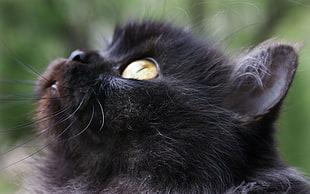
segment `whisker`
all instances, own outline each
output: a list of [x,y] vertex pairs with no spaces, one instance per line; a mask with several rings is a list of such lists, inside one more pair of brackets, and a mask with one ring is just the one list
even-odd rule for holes
[[[53,143],[54,140],[52,140],[52,141],[36,151],[32,153],[26,157],[23,158],[14,162],[9,165],[2,168],[0,168],[0,171],[2,171],[15,165],[34,156],[34,155],[38,153]],[[56,125],[57,125],[63,122],[73,116],[80,108],[84,102],[86,95],[85,95],[78,106],[74,112],[73,112],[67,117],[59,122],[56,123]],[[57,138],[64,134],[74,123],[77,120],[77,116],[61,133],[56,136],[56,138]],[[55,126],[54,124],[46,129],[42,130],[40,135],[39,136],[43,134],[43,133],[47,131],[51,128]],[[93,118],[94,114],[94,105],[93,108],[93,112],[91,120],[85,129],[86,130],[89,126]],[[64,110],[63,110],[59,112],[64,112],[65,108]],[[69,108],[71,107],[67,107],[66,109]],[[81,133],[83,133],[84,129],[83,130]],[[31,141],[30,139],[29,141]],[[14,146],[16,147],[18,146]],[[13,148],[15,149],[17,148]],[[10,151],[12,151],[11,149]],[[7,151],[6,153],[8,153]]]
[[[56,106],[50,106],[49,108],[33,111],[28,112],[28,111],[23,114],[16,115],[15,114],[13,118],[12,115],[3,115],[0,119],[0,121],[9,120],[15,120],[29,118],[33,117],[33,115],[34,115],[45,112],[50,110],[54,107]],[[12,108],[13,106],[14,105],[8,104],[5,105],[11,105],[9,106],[2,106],[1,105],[0,110],[2,110],[2,112],[6,112],[4,111],[3,110],[7,108]],[[16,104],[16,101],[14,104],[15,107],[15,105],[19,105],[21,104]],[[23,105],[25,105],[25,103],[20,103]],[[8,116],[9,118],[4,117],[4,116]]]
[[155,129],[157,133],[157,135],[158,135],[166,139],[171,140],[175,142],[176,142],[178,141],[168,136],[163,134],[156,128]]
[[64,115],[66,116],[63,117],[59,120],[48,127],[41,130],[40,133],[41,134],[42,134],[56,126],[62,123],[70,118],[70,114],[69,116]]
[[92,114],[90,119],[88,123],[84,128],[83,130],[82,130],[77,134],[72,137],[68,138],[68,140],[74,139],[76,137],[80,136],[82,134],[88,129],[92,122],[94,117],[94,111],[95,113],[94,108],[94,104],[92,107]]
[[4,170],[13,166],[17,164],[30,158],[44,149],[46,146],[43,147],[43,148],[36,151],[27,156],[20,159],[2,168],[0,168],[0,171],[4,171]]
[[222,39],[218,40],[218,42],[225,42],[229,39],[234,35],[238,34],[240,32],[244,31],[244,30],[252,28],[258,26],[258,23],[251,23],[249,24],[242,26],[244,27],[239,28],[236,30],[232,32],[231,32],[223,37]]
[[67,117],[72,117],[80,108],[84,102],[86,97],[86,94],[85,94],[80,103],[74,112]]
[[7,97],[5,98],[16,97],[35,97],[36,95],[32,92],[25,92],[23,93],[5,93],[7,94],[3,93],[1,94],[0,97],[4,98]]
[[100,132],[102,129],[103,129],[105,120],[104,115],[104,111],[102,105],[98,99],[97,97],[96,100],[99,105],[101,112],[102,118],[101,125],[99,129]]
[[[45,81],[48,82],[48,83],[54,81],[52,80],[51,80],[45,77],[38,71],[32,66],[25,62],[21,60],[15,52],[8,47],[4,41],[1,41],[3,45],[7,50],[10,53],[9,56],[20,65],[24,67],[37,76],[41,78]],[[64,88],[70,88],[68,87],[62,86],[58,86]],[[32,84],[32,85],[36,85],[34,84],[36,83]]]
[[[11,95],[9,96],[5,96],[1,97],[0,95],[0,101],[21,101],[19,100],[26,101],[31,101],[46,100],[58,99],[62,98],[66,98],[69,96],[65,96],[51,97],[36,97],[38,98],[34,97],[34,98],[22,96],[15,95]],[[14,96],[14,98],[10,97],[13,96]]]
[[[21,119],[23,120],[30,117],[32,115],[29,113],[24,113],[26,114],[14,115],[14,117],[13,117],[10,115],[9,114],[7,119],[7,117],[3,117],[7,115],[3,115],[1,119],[0,117],[0,121],[14,121],[18,120],[17,121]],[[1,133],[1,128],[0,131]]]
[[24,101],[6,101],[5,103],[1,103],[0,109],[2,113],[6,112],[3,110],[10,110],[14,108],[15,108],[19,107],[18,108],[27,106],[27,108],[30,104],[31,106],[31,104],[23,102]]
[[9,132],[22,129],[32,126],[35,122],[36,121],[33,121],[29,122],[22,124],[16,126],[11,128],[6,129],[2,129],[1,128],[0,133]]
[[49,106],[48,108],[36,110],[31,112],[33,114],[38,114],[44,112],[46,112],[57,106],[58,108],[58,105],[54,105],[56,106]]
[[9,149],[4,152],[0,153],[0,158],[4,156],[6,154],[13,151],[18,148],[24,145],[25,145],[30,142],[34,140],[40,136],[41,135],[37,135],[35,136],[30,138],[23,142],[16,145],[15,145]]
[[[30,158],[44,149],[53,143],[56,140],[52,140],[52,141],[34,152],[29,155],[28,156],[14,162],[9,165],[6,166],[2,168],[0,168],[0,171],[2,171],[21,162]],[[27,141],[17,145],[5,152],[0,154],[0,158],[1,157],[5,154],[10,152],[23,145],[27,144],[27,143],[32,141],[36,138],[42,135],[44,133],[42,133],[34,137],[27,140]],[[57,138],[64,134],[73,124],[77,119],[76,117],[61,133],[56,136],[56,138]],[[51,128],[55,126],[55,125],[49,127],[48,128],[43,130],[43,132],[46,131]],[[79,108],[80,106],[71,114],[71,115],[75,114]],[[57,122],[56,126],[57,125],[62,122],[66,120],[65,119],[60,122]],[[59,112],[63,112],[63,109],[62,111]],[[71,107],[66,107],[69,108]],[[80,104],[82,104],[81,102]]]
[[32,66],[26,63],[19,58],[17,54],[6,45],[4,41],[1,41],[4,46],[8,51],[10,54],[10,55],[13,59],[15,61],[22,66],[29,70],[36,75],[47,81],[49,80],[47,79],[39,72]]
[[[82,99],[75,111],[73,112],[67,117],[52,125],[45,129],[41,130],[41,132],[37,137],[43,134],[50,129],[55,126],[67,120],[77,113],[76,112],[80,110],[80,108],[84,102],[86,97],[86,94]],[[9,165],[2,168],[0,168],[0,171],[2,171],[6,169],[32,157],[53,143],[53,141],[52,141],[41,148],[34,152],[29,155],[28,156],[14,162]],[[56,136],[56,138],[57,138],[64,134],[74,123],[77,119],[77,116],[61,133]],[[36,138],[32,138],[19,145],[14,146],[13,148],[7,151],[0,155],[1,157],[4,154],[12,151],[21,145],[23,145],[35,139]],[[51,118],[62,113],[72,107],[73,106],[69,106],[55,114],[44,117],[45,118]],[[90,124],[93,119],[94,115],[94,105],[93,107],[93,111],[91,119],[89,123],[86,127],[85,130],[83,129],[82,133],[88,128]],[[41,118],[37,120],[41,120],[43,118]]]
[[31,85],[33,86],[37,84],[33,81],[27,81],[13,80],[4,79],[0,79],[0,82],[3,83],[16,84]]
[[[85,95],[78,106],[74,112],[73,112],[68,116],[64,118],[66,119],[61,120],[56,123],[55,123],[49,127],[45,129],[42,130],[42,134],[43,133],[53,127],[69,119],[76,114],[76,113],[80,108],[84,102],[84,101],[86,97],[86,95]],[[67,108],[69,108],[73,107],[71,106],[69,107]]]
[[0,133],[7,132],[9,132],[22,129],[29,127],[38,122],[45,121],[47,119],[52,118],[64,112],[70,108],[71,107],[66,107],[65,109],[61,110],[51,114],[52,115],[48,115],[33,121],[18,125],[14,127],[8,129],[4,129],[0,130]]
[[[45,133],[45,132],[61,123],[62,123],[67,120],[71,118],[72,116],[76,114],[76,113],[80,108],[84,102],[84,101],[86,97],[86,95],[84,95],[84,96],[80,103],[74,112],[73,112],[68,116],[64,118],[66,119],[63,119],[55,123],[49,127],[45,129],[42,130],[41,133]],[[76,121],[77,117],[73,122],[71,122],[72,124],[70,125],[68,126],[70,126]],[[66,131],[68,127],[64,130]],[[72,107],[71,105],[70,108]]]
[[[32,157],[36,154],[43,150],[53,143],[55,140],[55,139],[53,140],[49,143],[37,150],[29,155],[18,160],[2,168],[0,168],[0,171],[2,171],[15,165]],[[73,124],[77,119],[77,118],[73,120],[61,133],[56,136],[56,139],[65,133]]]

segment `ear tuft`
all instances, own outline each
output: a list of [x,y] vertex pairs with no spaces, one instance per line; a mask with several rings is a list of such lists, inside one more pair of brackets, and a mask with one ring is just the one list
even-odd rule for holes
[[240,122],[247,123],[254,121],[266,114],[284,98],[289,88],[295,74],[297,63],[297,56],[294,46],[287,44],[263,43],[255,48],[235,63],[231,76],[232,91],[225,101],[225,106],[233,111],[237,114],[237,118]]

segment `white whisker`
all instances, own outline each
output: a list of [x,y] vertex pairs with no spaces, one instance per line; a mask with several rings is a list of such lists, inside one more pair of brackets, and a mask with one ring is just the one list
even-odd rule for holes
[[101,112],[102,118],[101,123],[101,127],[100,125],[99,131],[101,131],[103,129],[105,120],[104,117],[104,111],[102,105],[98,99],[96,97],[96,100],[99,105]]
[[85,129],[83,129],[77,134],[72,137],[71,136],[68,140],[72,139],[81,135],[82,134],[88,129],[92,122],[94,117],[94,111],[95,113],[94,108],[94,104],[92,107],[92,114],[90,119],[88,123],[84,128]]

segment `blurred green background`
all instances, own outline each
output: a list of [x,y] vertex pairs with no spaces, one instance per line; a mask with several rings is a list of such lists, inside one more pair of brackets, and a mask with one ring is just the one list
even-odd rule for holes
[[38,75],[25,66],[28,64],[38,72],[42,72],[50,61],[58,57],[67,57],[74,49],[102,49],[111,36],[114,26],[125,21],[145,18],[159,20],[167,20],[175,23],[193,28],[196,35],[202,37],[207,36],[222,47],[227,52],[236,52],[241,48],[252,46],[264,40],[274,37],[291,42],[304,42],[304,46],[300,53],[300,63],[295,80],[283,107],[277,134],[279,149],[285,161],[309,174],[310,170],[310,47],[310,0],[243,0],[239,1],[229,0],[132,0],[128,1],[118,0],[109,1],[97,0],[90,1],[78,0],[24,0],[0,0],[0,170],[0,193],[13,193],[18,186],[18,180],[22,177],[15,172],[22,170],[29,170],[23,158],[40,148],[37,138],[29,139],[34,136],[33,129],[31,109],[34,105],[33,93],[34,83]]

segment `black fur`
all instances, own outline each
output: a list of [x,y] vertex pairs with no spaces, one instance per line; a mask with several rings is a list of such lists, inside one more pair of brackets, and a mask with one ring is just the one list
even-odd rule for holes
[[[80,52],[67,59],[58,59],[52,63],[38,83],[37,92],[40,97],[46,97],[37,104],[39,111],[38,118],[48,118],[38,124],[38,132],[43,134],[48,152],[37,161],[38,171],[29,179],[30,183],[25,189],[32,193],[211,193],[310,193],[309,184],[298,172],[282,163],[277,154],[273,137],[274,125],[280,106],[293,77],[297,60],[294,48],[289,45],[279,44],[262,45],[239,60],[231,60],[211,44],[194,39],[190,32],[166,23],[148,22],[137,23],[133,22],[116,29],[112,42],[105,51],[90,51]],[[125,79],[120,76],[126,65],[135,60],[152,58],[159,64],[159,76],[150,80],[141,80]],[[269,102],[265,97],[271,96],[266,92],[282,73],[273,72],[275,61],[289,61],[285,72],[294,72],[285,77],[285,85],[272,90],[278,91],[279,95]],[[242,107],[243,101],[246,105],[250,98],[254,99],[248,106]],[[268,73],[277,78],[268,78]],[[263,68],[271,72],[264,73]],[[260,105],[264,101],[268,106]],[[241,64],[245,66],[236,68]]]

